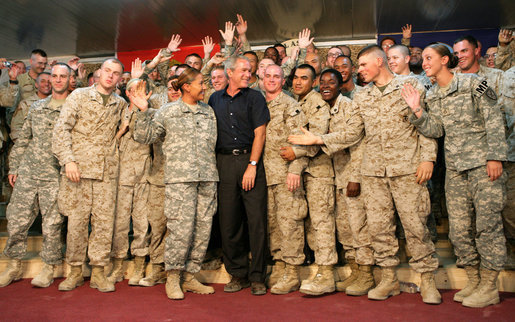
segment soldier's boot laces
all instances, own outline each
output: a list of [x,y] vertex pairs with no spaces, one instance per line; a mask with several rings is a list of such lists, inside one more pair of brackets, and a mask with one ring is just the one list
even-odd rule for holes
[[7,267],[5,271],[0,274],[0,287],[4,287],[8,285],[13,282],[21,279],[23,274],[21,260],[19,259],[10,259]]
[[420,291],[422,298],[423,302],[427,304],[441,304],[441,296],[439,292],[436,287],[436,284],[434,276],[434,272],[425,272],[421,274],[421,280]]
[[463,299],[462,305],[468,307],[480,308],[499,303],[500,301],[499,295],[497,287],[497,280],[499,273],[498,271],[490,270],[482,268],[480,270],[480,281],[479,285],[471,295]]
[[272,287],[271,292],[273,294],[286,294],[298,290],[300,285],[298,269],[297,265],[286,264],[285,267],[284,272],[282,276],[276,284]]
[[465,270],[468,277],[468,280],[466,285],[463,289],[456,293],[455,294],[453,300],[457,302],[462,302],[464,298],[469,296],[475,291],[478,286],[480,281],[479,270],[479,265],[475,265],[473,266],[465,266]]
[[123,263],[124,259],[122,258],[113,258],[112,262],[113,262],[112,268],[107,278],[110,283],[114,284],[123,280],[124,273],[123,268]]
[[381,282],[373,289],[368,292],[368,298],[374,300],[386,300],[390,296],[400,295],[400,285],[396,275],[395,268],[393,267],[381,267],[382,275]]
[[211,294],[215,292],[214,288],[210,286],[204,285],[197,280],[194,275],[194,274],[188,272],[184,272],[183,275],[182,291],[185,292],[191,292],[199,294]]
[[280,260],[277,260],[272,267],[272,271],[269,277],[268,282],[268,287],[270,288],[274,286],[282,276],[284,272],[285,267],[286,263]]
[[48,264],[44,263],[43,267],[39,273],[31,282],[32,285],[37,287],[44,288],[48,287],[52,284],[54,280],[53,277],[54,273],[55,265]]
[[84,284],[84,279],[82,273],[82,267],[81,265],[79,266],[71,266],[70,272],[65,280],[59,284],[58,289],[60,291],[69,291],[75,289],[75,288]]
[[103,292],[111,292],[115,291],[115,287],[113,283],[109,282],[105,275],[103,266],[93,266],[92,268],[92,272],[90,280],[90,287],[92,288],[96,288],[98,291]]
[[152,264],[152,269],[150,274],[144,278],[139,281],[139,285],[148,287],[153,286],[157,284],[162,284],[166,282],[166,272],[165,272],[162,264]]
[[349,260],[349,265],[351,269],[351,274],[347,278],[342,281],[340,281],[336,282],[336,291],[343,292],[345,292],[347,287],[348,287],[355,282],[359,275],[359,272],[358,265],[353,258]]
[[166,286],[165,286],[167,297],[170,299],[176,300],[180,300],[184,299],[184,294],[181,289],[180,282],[180,276],[181,271],[179,270],[170,270],[172,271],[168,271],[167,276]]
[[375,282],[371,265],[359,265],[359,272],[358,277],[352,284],[347,287],[345,291],[347,295],[355,296],[359,296],[366,295],[375,286]]
[[134,270],[132,275],[128,282],[129,285],[139,285],[140,280],[143,279],[145,271],[145,257],[143,256],[136,256],[134,259]]
[[309,283],[302,284],[299,291],[305,294],[318,296],[327,293],[331,293],[335,291],[335,283],[333,269],[333,265],[319,265],[317,273],[314,279]]

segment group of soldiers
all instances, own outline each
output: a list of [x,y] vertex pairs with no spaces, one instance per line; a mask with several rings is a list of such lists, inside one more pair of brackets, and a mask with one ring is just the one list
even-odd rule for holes
[[[185,64],[170,66],[169,61],[182,41],[176,34],[151,62],[134,61],[129,73],[118,59],[107,59],[88,81],[76,59],[67,64],[57,63],[46,73],[47,55],[41,50],[32,51],[29,71],[21,74],[16,62],[8,71],[10,82],[0,87],[0,106],[17,106],[11,125],[12,148],[9,154],[9,182],[14,188],[7,210],[9,239],[3,253],[10,259],[8,267],[0,276],[0,287],[22,278],[21,260],[26,252],[27,233],[39,212],[43,220],[42,270],[31,282],[38,287],[47,287],[52,284],[55,268],[63,261],[61,231],[64,215],[67,219],[66,258],[70,271],[58,290],[69,291],[84,283],[82,268],[88,257],[92,270],[90,286],[104,292],[114,291],[124,274],[123,262],[129,250],[134,259],[134,269],[128,285],[151,286],[166,282],[167,296],[178,300],[177,276],[169,273],[176,269],[185,269],[183,289],[205,294],[213,291],[197,284],[192,274],[200,270],[198,263],[183,268],[173,264],[182,249],[200,245],[168,236],[171,229],[186,229],[164,213],[182,211],[174,202],[190,195],[171,183],[204,181],[218,183],[218,205],[224,264],[232,279],[223,290],[232,293],[251,286],[253,294],[285,294],[296,290],[313,296],[339,291],[354,296],[368,295],[369,299],[384,300],[401,292],[395,269],[399,265],[396,225],[402,225],[410,255],[410,267],[421,275],[421,297],[426,304],[442,303],[433,275],[439,264],[427,222],[432,209],[427,183],[434,172],[438,148],[437,139],[445,134],[446,188],[451,238],[460,266],[464,267],[469,277],[467,287],[455,295],[454,300],[471,307],[482,307],[499,302],[496,280],[506,261],[506,238],[514,238],[514,100],[515,62],[511,30],[500,30],[498,50],[482,61],[478,41],[472,36],[459,37],[452,46],[437,43],[424,48],[408,47],[412,26],[403,27],[403,45],[389,38],[362,49],[353,63],[349,46],[331,47],[323,63],[308,29],[302,30],[289,57],[281,44],[267,48],[261,61],[246,39],[247,22],[239,14],[236,23],[227,22],[220,32],[226,46],[212,57],[213,43],[209,36],[203,40],[205,59],[196,54],[186,56]],[[162,110],[160,122],[168,122],[166,108],[179,103],[186,112],[189,105],[183,102],[177,84],[188,69],[198,69],[203,76],[203,100],[213,107],[217,125],[204,129],[211,140],[218,135],[216,150],[217,167],[192,160],[204,160],[206,150],[180,135],[194,136],[193,132],[166,133],[183,142],[173,145],[141,135],[144,122],[152,122],[153,113],[139,111],[134,92],[144,84],[150,110]],[[299,268],[305,261],[304,243],[313,250],[318,270],[313,279],[300,281]],[[334,281],[334,266],[338,260],[336,240],[342,245],[352,275],[341,281]],[[269,253],[274,263],[265,286],[265,256]],[[237,185],[230,187],[226,165],[235,167]],[[229,107],[233,102],[246,108],[244,119]],[[376,285],[372,271],[374,264],[381,268],[381,282]],[[150,256],[151,272],[145,277],[145,257]],[[196,258],[204,258],[206,245],[199,248]],[[441,67],[454,75],[446,81]],[[179,163],[185,172],[171,171]],[[236,215],[244,219],[236,225],[232,220]],[[484,66],[493,62],[503,70]],[[170,173],[186,178],[175,181]],[[132,220],[133,241],[128,236]]]

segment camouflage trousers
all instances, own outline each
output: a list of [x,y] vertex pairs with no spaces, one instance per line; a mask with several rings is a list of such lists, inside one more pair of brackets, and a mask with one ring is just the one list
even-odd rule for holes
[[301,187],[294,192],[289,191],[286,184],[268,185],[268,213],[269,243],[272,256],[276,260],[281,260],[292,265],[300,265],[304,262],[305,256],[303,251],[304,247],[304,219],[307,215],[307,202],[306,204],[304,189]]
[[306,191],[306,197],[308,208],[308,217],[305,224],[306,233],[308,244],[315,254],[315,263],[319,265],[332,265],[336,263],[338,259],[336,251],[336,242],[335,211],[334,207],[335,205],[334,180],[331,178],[315,178],[309,174],[304,174],[304,184]]
[[338,240],[342,245],[345,252],[345,259],[354,259],[359,265],[374,265],[374,258],[370,238],[363,198],[362,193],[356,197],[346,197],[347,188],[337,189],[336,200],[336,224]]
[[376,264],[382,267],[390,267],[399,265],[399,260],[396,255],[399,248],[398,240],[395,235],[396,229],[394,211],[396,209],[405,232],[407,246],[412,256],[409,262],[411,268],[420,273],[433,271],[438,268],[438,260],[435,256],[435,248],[426,225],[427,218],[430,212],[430,199],[427,187],[416,183],[416,178],[414,174],[404,175],[405,176],[387,177],[362,176],[362,190],[365,204],[368,226]]
[[507,238],[515,239],[515,162],[509,162],[509,161],[505,163],[504,169],[507,173],[508,177],[506,185],[507,201],[502,213],[505,234]]
[[27,234],[38,214],[34,209],[40,209],[42,217],[42,230],[43,240],[42,249],[40,255],[43,261],[48,264],[58,264],[62,261],[63,255],[62,251],[63,245],[61,233],[62,224],[64,218],[59,212],[57,206],[57,199],[59,184],[57,181],[43,181],[24,176],[18,176],[6,211],[8,239],[4,249],[4,253],[8,258],[21,259],[25,256],[27,249]]
[[[62,214],[68,217],[68,226],[66,254],[66,262],[71,265],[76,266],[82,265],[86,259],[86,251],[89,258],[90,265],[101,266],[109,265],[112,242],[115,211],[117,181],[104,176],[105,180],[86,179],[82,177],[78,183],[71,182],[64,174],[61,178],[58,202],[59,209]],[[91,220],[91,233],[88,235],[88,228]]]
[[499,271],[503,269],[506,259],[506,242],[504,234],[501,212],[506,200],[506,192],[505,185],[507,176],[505,172],[495,181],[491,182],[487,174],[486,165],[473,169],[459,172],[447,169],[445,189],[446,193],[447,207],[449,215],[449,236],[457,258],[457,266],[468,266],[480,264],[487,269]]
[[210,237],[212,223],[212,219],[216,211],[217,205],[217,182],[192,182],[190,183],[180,183],[166,184],[165,192],[166,196],[164,212],[167,219],[167,224],[168,234],[165,240],[165,245],[164,258],[166,270],[181,270],[193,273],[199,272],[206,252]]
[[148,221],[151,230],[149,236],[150,241],[149,248],[150,262],[156,264],[164,263],[164,244],[165,236],[167,231],[166,226],[166,218],[164,214],[165,192],[165,186],[161,186],[150,184],[150,191],[148,201],[149,212],[148,215]]
[[115,218],[114,223],[113,238],[111,256],[115,258],[125,258],[129,249],[129,237],[130,223],[132,218],[133,236],[133,240],[130,246],[132,256],[144,256],[148,255],[148,237],[147,239],[149,207],[148,202],[150,188],[148,183],[138,183],[133,186],[119,185],[118,187]]

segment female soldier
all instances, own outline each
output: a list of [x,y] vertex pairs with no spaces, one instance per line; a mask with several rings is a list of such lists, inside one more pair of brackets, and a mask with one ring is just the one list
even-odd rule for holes
[[[165,242],[165,268],[167,272],[166,292],[169,299],[184,299],[183,291],[190,291],[202,294],[214,293],[214,289],[197,281],[193,274],[199,271],[207,248],[211,229],[212,219],[216,209],[216,184],[218,177],[216,166],[215,147],[217,138],[216,119],[213,110],[202,101],[205,90],[200,72],[192,68],[183,71],[176,83],[172,84],[176,90],[180,89],[183,97],[176,102],[165,104],[153,117],[147,112],[149,95],[145,94],[144,86],[140,86],[135,94],[131,93],[130,100],[144,113],[138,113],[134,137],[138,141],[149,145],[164,136],[163,150],[165,157],[165,215],[167,219],[168,235]],[[182,289],[181,291],[180,278],[184,270]]]
[[474,74],[459,74],[449,71],[457,65],[457,59],[445,44],[438,43],[428,46],[423,52],[423,67],[428,77],[436,77],[436,83],[426,94],[427,111],[421,108],[419,93],[409,85],[405,85],[402,95],[414,113],[409,119],[423,135],[435,138],[445,135],[445,158],[447,170],[445,187],[450,229],[449,235],[457,256],[457,264],[465,267],[469,279],[466,287],[454,295],[454,300],[468,307],[483,307],[500,302],[496,283],[499,271],[503,269],[506,253],[501,214],[506,198],[505,186],[506,176],[503,172],[501,161],[506,160],[507,151],[502,116],[495,92],[489,87],[486,80]]

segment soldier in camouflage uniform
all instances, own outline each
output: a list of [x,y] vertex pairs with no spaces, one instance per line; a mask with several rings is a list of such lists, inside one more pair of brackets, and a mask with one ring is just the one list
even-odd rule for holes
[[515,41],[513,41],[513,30],[505,29],[500,29],[498,37],[498,42],[499,42],[497,54],[495,58],[495,67],[504,71],[506,71],[515,65]]
[[10,202],[7,208],[8,232],[9,237],[3,253],[10,259],[7,270],[0,275],[0,286],[5,286],[22,277],[21,259],[25,256],[27,247],[27,233],[38,214],[33,209],[40,208],[43,220],[42,225],[43,243],[40,255],[44,263],[41,271],[32,281],[32,285],[39,287],[47,287],[53,282],[54,268],[62,262],[62,246],[61,229],[63,218],[57,208],[57,198],[59,186],[59,163],[51,151],[52,136],[53,128],[59,116],[62,105],[68,94],[68,86],[71,70],[67,65],[59,63],[52,68],[51,82],[52,86],[52,96],[36,102],[31,106],[18,140],[11,151],[10,158],[9,181],[14,187]]
[[365,130],[361,185],[363,190],[368,226],[376,263],[381,266],[382,278],[379,285],[368,292],[368,299],[383,300],[400,293],[400,286],[396,276],[395,267],[400,263],[396,255],[398,248],[398,241],[395,235],[394,209],[397,209],[401,222],[406,233],[408,248],[412,256],[410,263],[411,268],[421,273],[421,293],[424,303],[437,304],[441,303],[441,297],[436,288],[434,272],[438,267],[438,261],[435,255],[435,249],[426,226],[426,219],[430,212],[430,203],[428,189],[422,184],[430,178],[434,161],[436,160],[436,145],[435,141],[418,134],[415,128],[408,120],[410,112],[400,93],[403,84],[408,82],[414,85],[421,94],[425,89],[414,77],[393,75],[387,66],[385,53],[377,46],[373,45],[364,48],[358,56],[360,66],[359,71],[369,84],[354,97],[352,110],[346,131],[326,134],[319,137],[307,131],[305,136],[291,137],[290,142],[296,144],[338,144],[342,149],[347,144],[353,144]]
[[[163,150],[165,157],[165,182],[166,186],[165,213],[167,220],[168,235],[165,242],[165,268],[168,272],[166,287],[167,296],[171,299],[183,299],[185,290],[208,295],[215,292],[212,287],[203,285],[195,279],[194,274],[199,271],[207,248],[211,230],[212,218],[216,210],[216,202],[218,174],[216,166],[215,150],[217,135],[215,114],[209,106],[201,102],[204,94],[204,87],[201,73],[195,69],[191,68],[184,71],[174,85],[176,90],[181,89],[182,100],[164,105],[153,117],[147,112],[149,96],[144,93],[144,87],[139,86],[136,96],[130,93],[130,100],[143,111],[138,113],[134,137],[140,143],[150,144],[164,137]],[[183,271],[183,276],[182,291],[180,280]]]
[[[125,100],[113,92],[123,71],[123,65],[117,59],[106,59],[100,69],[100,80],[90,87],[77,89],[71,93],[63,107],[55,128],[52,149],[63,168],[58,199],[59,212],[68,217],[66,260],[72,268],[66,279],[59,286],[59,290],[69,291],[83,284],[82,267],[86,259],[86,249],[92,269],[90,286],[102,292],[110,292],[115,290],[115,286],[106,279],[104,269],[109,263],[112,242],[119,160],[116,136],[123,109],[127,106]],[[88,227],[91,219],[91,233],[88,237]]]
[[506,178],[501,161],[507,160],[507,148],[502,116],[497,101],[497,96],[485,78],[463,74],[453,74],[449,70],[456,62],[448,48],[441,44],[427,46],[423,53],[424,68],[429,76],[436,76],[437,84],[427,94],[425,103],[428,107],[428,113],[421,109],[419,95],[406,85],[403,96],[415,115],[410,116],[410,120],[423,135],[437,138],[445,133],[446,173],[446,194],[449,217],[449,235],[457,256],[457,265],[465,266],[469,279],[466,288],[455,294],[454,300],[470,307],[482,307],[500,302],[496,284],[498,274],[503,268],[506,257],[506,251],[501,214],[506,200],[505,182]]
[[19,95],[18,102],[29,97],[37,92],[36,83],[36,79],[38,75],[42,73],[45,69],[47,65],[47,55],[42,49],[36,49],[31,52],[30,64],[31,68],[27,73],[21,74],[17,76],[17,85],[18,89],[17,94]]

